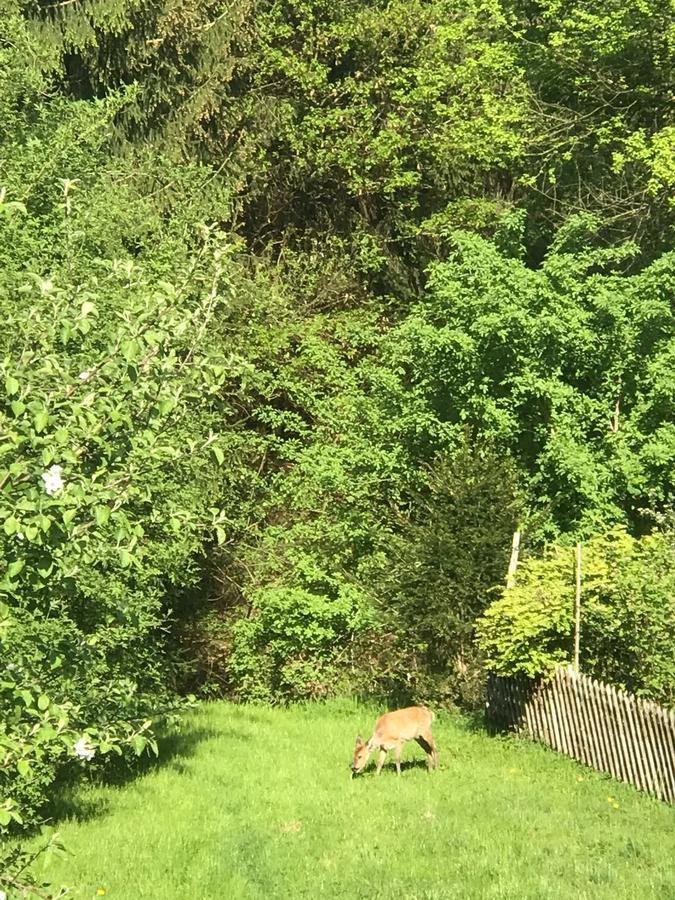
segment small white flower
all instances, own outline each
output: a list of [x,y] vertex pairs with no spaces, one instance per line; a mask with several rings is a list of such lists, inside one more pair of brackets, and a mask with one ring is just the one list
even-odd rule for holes
[[76,755],[83,759],[90,760],[95,756],[96,750],[90,745],[85,737],[81,737],[73,746]]
[[[24,540],[24,535],[21,531],[15,533],[17,534],[15,535],[16,539],[20,540]],[[1,896],[0,899],[1,900],[2,900]]]
[[4,890],[0,890],[0,900],[7,900],[7,895],[5,891]]
[[78,377],[82,380],[86,380],[90,377],[90,373],[88,370],[84,370],[79,373]]
[[62,471],[61,466],[55,464],[50,467],[50,469],[43,473],[41,477],[45,484],[45,489],[48,495],[52,495],[57,493],[65,486],[61,475]]

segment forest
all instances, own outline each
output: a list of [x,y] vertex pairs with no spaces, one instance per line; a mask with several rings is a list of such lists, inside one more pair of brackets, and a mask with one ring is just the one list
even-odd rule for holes
[[[670,707],[675,703],[675,519],[675,5],[649,0],[256,0],[5,0],[0,26],[0,737],[0,835],[40,822],[53,784],[156,751],[156,728],[202,698],[271,703],[357,695],[480,710],[486,671],[539,675],[572,658],[575,542],[584,542],[581,662],[584,671]],[[503,590],[514,530],[524,534],[517,586]]]

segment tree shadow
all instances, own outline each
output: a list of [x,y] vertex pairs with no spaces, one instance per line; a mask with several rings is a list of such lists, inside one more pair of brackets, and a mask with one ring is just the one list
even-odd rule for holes
[[152,772],[169,766],[181,774],[187,770],[186,762],[194,753],[199,744],[213,738],[224,738],[247,741],[247,736],[237,732],[225,732],[207,727],[189,729],[176,729],[158,737],[159,753],[157,757],[146,755],[132,761],[116,760],[115,764],[102,767],[86,779],[82,779],[82,772],[72,768],[68,776],[59,781],[44,810],[46,824],[53,825],[66,820],[86,822],[107,814],[111,803],[110,799],[89,792],[87,788],[112,787],[120,788]]

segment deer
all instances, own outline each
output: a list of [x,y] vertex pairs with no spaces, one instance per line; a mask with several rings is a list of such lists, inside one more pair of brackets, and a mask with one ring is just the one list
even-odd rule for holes
[[379,775],[389,750],[394,750],[397,775],[402,774],[400,761],[403,743],[414,739],[427,754],[427,766],[429,771],[438,767],[438,751],[431,732],[431,725],[435,717],[433,712],[424,706],[412,706],[383,714],[377,719],[372,736],[367,742],[359,735],[356,739],[353,761],[351,765],[352,775],[360,773],[364,769],[371,754],[376,749],[380,750],[375,773]]

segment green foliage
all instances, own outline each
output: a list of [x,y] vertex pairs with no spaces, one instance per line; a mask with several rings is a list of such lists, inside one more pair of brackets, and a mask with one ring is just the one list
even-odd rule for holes
[[674,61],[673,31],[675,16],[672,5],[650,0],[637,3],[614,0],[600,6],[586,0],[546,0],[536,3],[507,0],[504,6],[519,59],[532,92],[530,131],[532,137],[530,163],[521,170],[520,183],[531,191],[524,198],[542,233],[538,242],[550,240],[553,226],[580,210],[594,211],[603,217],[603,235],[613,241],[628,237],[638,241],[649,259],[672,247],[674,218],[672,201],[673,125],[672,80]]
[[[207,533],[222,520],[219,508],[209,508],[218,495],[216,473],[224,458],[223,446],[212,432],[213,413],[204,399],[216,398],[226,373],[224,358],[202,340],[228,290],[219,247],[208,240],[202,250],[212,261],[210,289],[201,294],[198,270],[188,288],[149,279],[133,261],[93,262],[87,279],[73,284],[66,269],[49,277],[28,272],[0,301],[7,328],[1,340],[2,372],[6,393],[0,424],[4,437],[0,459],[2,583],[4,627],[0,636],[3,658],[14,662],[19,684],[37,682],[58,703],[74,703],[67,716],[69,729],[97,729],[98,746],[113,747],[112,735],[122,734],[137,751],[142,732],[135,724],[166,706],[166,663],[161,654],[166,587],[188,582],[193,558]],[[3,724],[15,741],[11,720]]]
[[363,610],[363,599],[357,591],[342,584],[334,596],[315,594],[301,588],[270,586],[253,599],[249,616],[236,621],[232,630],[234,648],[228,663],[231,686],[236,696],[270,702],[322,697],[345,687],[345,659],[345,646],[370,623]]
[[[532,271],[516,260],[503,257],[492,245],[474,236],[458,234],[453,237],[454,251],[449,260],[432,266],[427,293],[383,343],[383,354],[389,373],[386,388],[393,406],[416,413],[408,428],[419,430],[418,421],[436,422],[436,434],[451,434],[470,424],[477,436],[512,454],[526,474],[532,508],[541,510],[552,529],[593,531],[603,523],[625,520],[644,527],[650,512],[668,506],[672,498],[670,440],[670,363],[675,327],[672,310],[673,257],[668,254],[638,275],[627,277],[614,271],[630,253],[630,246],[605,251],[589,249],[585,233],[589,223],[577,221],[559,235],[557,244],[539,271]],[[428,425],[422,434],[434,434]]]
[[[118,189],[111,166],[101,175],[108,124],[116,104],[48,103],[41,94],[48,83],[39,74],[13,66],[24,97],[4,96],[3,117],[15,126],[0,152],[3,185],[0,194],[0,315],[5,326],[0,337],[0,650],[4,666],[0,692],[5,711],[0,722],[0,831],[34,822],[55,774],[77,759],[154,750],[150,721],[181,705],[175,698],[166,635],[170,590],[187,586],[198,577],[197,561],[204,543],[221,534],[225,515],[221,473],[228,451],[227,442],[213,430],[227,409],[221,393],[233,366],[223,352],[216,327],[233,296],[231,247],[215,228],[188,229],[180,219],[164,227],[160,216],[142,223],[148,203],[130,178]],[[9,70],[26,47],[18,41],[5,46]],[[20,24],[11,20],[9,26],[23,39]]]
[[[675,583],[672,568],[673,536],[671,532],[658,533],[639,539],[632,538],[623,530],[614,530],[583,545],[581,617],[581,669],[587,673],[668,705],[674,702],[675,669],[671,638],[675,620]],[[550,672],[554,666],[571,662],[574,618],[574,547],[551,546],[542,559],[526,559],[519,568],[516,586],[507,590],[488,608],[478,626],[479,642],[489,666],[501,674],[523,673],[532,676]]]
[[0,847],[0,889],[11,898],[15,896],[32,900],[59,900],[64,897],[71,896],[71,892],[65,887],[54,890],[47,881],[34,874],[34,867],[39,860],[43,867],[48,866],[54,857],[65,855],[58,834],[50,834],[45,841],[44,837],[36,848],[29,851],[18,846]]
[[490,448],[479,449],[466,444],[450,459],[439,459],[431,466],[419,491],[411,497],[406,516],[391,535],[386,547],[386,568],[378,594],[391,630],[396,634],[403,671],[388,671],[389,679],[400,683],[398,689],[422,697],[476,703],[476,682],[481,682],[481,668],[473,647],[473,624],[505,577],[511,536],[516,527],[520,512],[514,471],[508,460],[499,459]]

